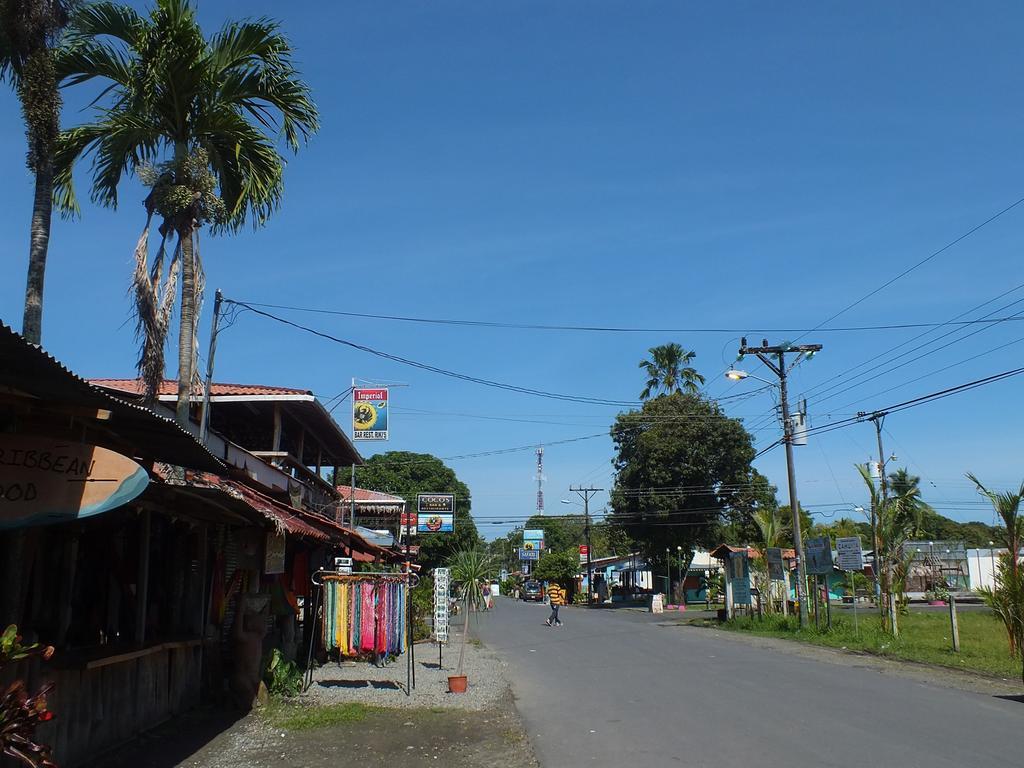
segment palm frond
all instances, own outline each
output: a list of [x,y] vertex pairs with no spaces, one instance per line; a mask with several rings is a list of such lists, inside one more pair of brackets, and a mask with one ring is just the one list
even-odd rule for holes
[[137,47],[142,43],[147,26],[145,19],[129,6],[121,3],[104,1],[85,3],[75,10],[68,32],[69,41],[73,43],[83,40],[92,40],[96,38],[109,37],[120,41],[128,46]]

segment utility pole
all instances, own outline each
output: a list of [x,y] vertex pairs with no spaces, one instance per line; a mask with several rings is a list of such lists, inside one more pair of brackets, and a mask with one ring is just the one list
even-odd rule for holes
[[591,529],[589,511],[589,499],[597,493],[603,491],[603,489],[588,487],[584,488],[579,486],[576,487],[570,486],[569,490],[578,494],[584,500],[585,520],[585,536],[587,547],[587,572],[588,576],[587,581],[587,599],[588,605],[592,605],[593,597],[592,554],[591,549]]
[[209,344],[206,374],[200,420],[199,440],[205,444],[209,427],[209,415],[212,383],[214,372],[214,362],[219,325],[220,313],[223,298],[221,290],[217,289],[215,293],[212,327]]
[[[876,412],[869,414],[865,412],[859,412],[857,417],[870,419],[875,426],[879,457],[880,495],[879,503],[884,504],[887,497],[887,483],[886,460],[882,440],[882,430],[887,412]],[[873,565],[875,592],[876,601],[879,605],[880,612],[884,615],[886,609],[881,604],[881,587],[879,579],[879,544],[877,532],[877,517],[879,512],[873,502],[871,509],[871,528],[873,555]]]
[[803,547],[793,453],[793,426],[791,422],[788,399],[787,379],[788,371],[785,358],[786,353],[796,353],[798,362],[802,355],[809,357],[821,350],[822,344],[793,345],[789,344],[770,346],[763,339],[761,347],[747,347],[746,338],[742,338],[739,355],[754,354],[779,378],[780,395],[783,424],[783,441],[786,452],[790,505],[793,522],[794,545],[798,562],[798,571],[797,594],[799,605],[800,626],[806,628],[809,624],[806,594],[806,568]]

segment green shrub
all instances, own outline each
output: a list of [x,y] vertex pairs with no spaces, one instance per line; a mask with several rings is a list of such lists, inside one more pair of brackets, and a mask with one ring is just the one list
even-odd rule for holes
[[292,661],[286,660],[280,650],[275,648],[271,653],[264,676],[264,680],[271,695],[275,696],[294,697],[301,692],[303,684],[303,671]]

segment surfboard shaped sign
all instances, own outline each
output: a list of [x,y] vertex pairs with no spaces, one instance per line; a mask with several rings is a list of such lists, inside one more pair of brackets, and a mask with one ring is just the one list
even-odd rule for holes
[[99,446],[8,434],[0,436],[0,528],[13,528],[63,522],[95,516],[126,504],[140,495],[149,483],[148,473],[132,459]]

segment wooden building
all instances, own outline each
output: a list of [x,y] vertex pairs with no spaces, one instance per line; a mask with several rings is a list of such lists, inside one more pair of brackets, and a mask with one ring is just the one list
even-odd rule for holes
[[[6,327],[0,328],[0,482],[8,490],[32,480],[35,501],[0,493],[0,551],[5,580],[0,597],[0,620],[18,625],[26,639],[56,646],[51,662],[32,661],[3,671],[3,675],[56,683],[50,702],[56,718],[40,728],[40,738],[53,746],[59,765],[69,768],[197,704],[203,696],[245,704],[250,682],[258,680],[263,653],[275,646],[294,656],[311,628],[304,619],[310,572],[339,553],[365,561],[398,559],[335,520],[338,492],[319,477],[317,462],[360,463],[359,454],[311,393],[277,393],[247,406],[243,399],[214,404],[214,425],[205,444],[162,413],[142,407],[133,392],[87,382]],[[39,480],[42,451],[109,456],[136,470],[104,503],[84,503],[91,488],[110,479],[86,472],[76,479],[81,496],[67,501],[67,477]],[[63,489],[60,504],[43,507],[58,479]],[[46,459],[48,469],[70,465]]]

